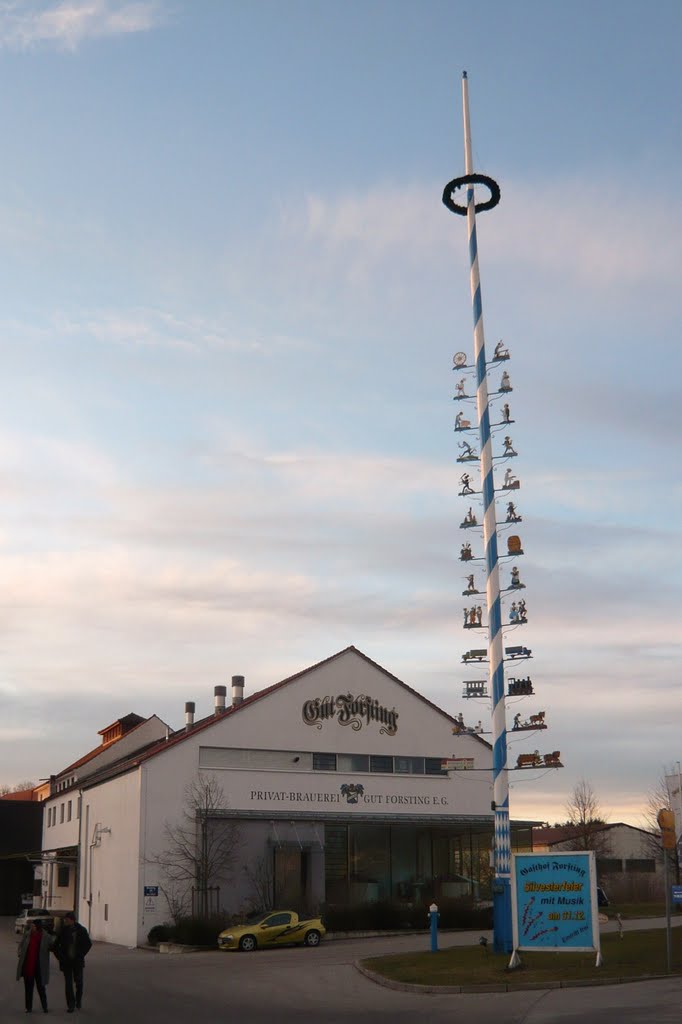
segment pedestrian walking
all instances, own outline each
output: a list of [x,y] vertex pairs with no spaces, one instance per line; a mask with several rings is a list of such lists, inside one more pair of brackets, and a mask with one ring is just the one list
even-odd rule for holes
[[30,928],[25,930],[20,942],[18,950],[17,981],[23,977],[25,989],[25,1009],[27,1013],[32,1012],[34,986],[37,990],[43,1012],[48,1013],[46,987],[49,981],[49,953],[54,939],[43,928],[41,920],[31,921]]
[[53,950],[59,961],[60,969],[64,975],[67,1012],[71,1012],[82,1007],[84,960],[92,945],[87,929],[77,922],[74,913],[67,913],[64,918],[62,928],[55,942]]

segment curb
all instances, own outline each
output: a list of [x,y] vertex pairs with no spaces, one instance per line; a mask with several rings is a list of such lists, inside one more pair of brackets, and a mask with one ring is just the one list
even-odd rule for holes
[[424,985],[394,981],[367,969],[359,959],[352,964],[357,971],[375,984],[397,991],[420,994],[465,994],[510,993],[522,991],[547,991],[560,989],[596,987],[671,979],[682,975],[674,973],[658,975],[645,975],[634,977],[615,977],[549,982],[532,982],[517,984],[501,983],[485,985],[460,985],[456,986],[440,985]]
[[160,942],[157,948],[158,953],[167,954],[178,954],[194,952],[199,952],[209,950],[213,950],[214,946],[202,946],[188,945],[171,942]]

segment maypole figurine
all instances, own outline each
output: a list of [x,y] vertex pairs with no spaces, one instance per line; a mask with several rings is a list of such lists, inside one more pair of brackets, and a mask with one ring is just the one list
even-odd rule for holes
[[469,507],[468,511],[459,527],[464,529],[477,526],[478,524],[477,519],[471,507]]
[[458,457],[457,462],[471,461],[476,461],[478,457],[477,456],[474,448],[468,442],[464,441],[458,444],[458,447],[463,451],[462,455]]
[[512,567],[510,575],[511,575],[510,586],[513,588],[517,588],[521,589],[524,585],[520,582],[520,572],[517,566]]
[[468,473],[464,473],[460,478],[460,482],[462,485],[462,489],[460,492],[460,496],[464,496],[468,494],[474,493],[474,489],[471,486],[471,481],[470,477]]
[[518,513],[516,508],[515,503],[510,501],[507,505],[507,511],[506,522],[511,523],[517,523],[522,521],[522,517]]

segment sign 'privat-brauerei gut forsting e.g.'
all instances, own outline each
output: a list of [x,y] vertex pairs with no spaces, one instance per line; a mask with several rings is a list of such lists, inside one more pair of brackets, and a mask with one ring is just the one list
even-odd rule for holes
[[594,851],[547,854],[518,853],[512,857],[512,916],[514,952],[510,966],[518,964],[517,951],[595,951],[597,966],[601,961],[595,859]]

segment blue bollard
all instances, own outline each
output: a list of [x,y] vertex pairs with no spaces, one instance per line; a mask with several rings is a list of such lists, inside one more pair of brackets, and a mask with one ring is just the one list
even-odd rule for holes
[[433,902],[429,908],[429,909],[431,944],[431,952],[438,952],[438,926],[439,914],[437,905]]

